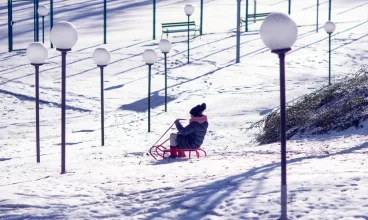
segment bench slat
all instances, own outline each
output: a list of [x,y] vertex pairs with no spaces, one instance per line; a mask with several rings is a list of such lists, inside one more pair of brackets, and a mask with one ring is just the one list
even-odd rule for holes
[[170,33],[188,32],[188,29],[187,27],[189,26],[189,31],[192,32],[192,31],[196,32],[200,30],[196,28],[196,26],[195,21],[192,21],[188,22],[177,22],[165,23],[161,23],[162,25],[162,33],[167,35]]
[[[178,29],[176,30],[164,30],[161,32],[166,33],[172,33],[183,32],[187,32],[188,31],[188,29]],[[196,29],[189,29],[189,32],[190,31],[199,31]]]
[[[162,28],[166,28],[177,27],[185,27],[189,26],[186,24],[184,25],[162,25]],[[188,25],[191,26],[197,26],[195,25]]]

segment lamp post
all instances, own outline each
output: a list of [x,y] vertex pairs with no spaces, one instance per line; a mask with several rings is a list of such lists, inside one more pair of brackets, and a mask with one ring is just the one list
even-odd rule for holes
[[187,4],[184,8],[184,11],[188,18],[188,38],[187,42],[188,48],[187,53],[188,59],[187,63],[191,62],[190,61],[189,55],[190,51],[190,45],[189,47],[190,38],[189,40],[190,36],[190,26],[189,28],[190,17],[193,13],[194,12],[194,8],[191,4]]
[[287,220],[287,195],[286,172],[286,113],[285,80],[285,54],[290,51],[297,38],[298,34],[298,29],[296,24],[287,14],[281,13],[272,13],[267,16],[261,26],[260,35],[264,44],[269,48],[270,48],[272,53],[278,54],[280,61],[280,108],[281,122],[280,126],[281,154],[281,220]]
[[328,33],[329,37],[329,85],[331,85],[331,35],[335,30],[336,26],[335,25],[332,21],[327,21],[324,26],[325,31]]
[[53,26],[50,35],[51,41],[54,46],[55,44],[56,50],[61,52],[62,59],[61,86],[62,91],[62,95],[61,126],[61,174],[65,174],[65,143],[66,145],[65,138],[65,130],[66,119],[65,114],[66,108],[66,58],[67,52],[71,51],[71,49],[76,43],[78,39],[78,34],[76,29],[73,24],[65,21],[61,21]]
[[148,82],[148,132],[150,132],[150,113],[151,105],[150,101],[151,91],[151,67],[157,60],[157,55],[155,51],[151,49],[146,49],[143,53],[143,58],[144,62],[148,65],[149,69]]
[[27,48],[26,54],[29,61],[35,68],[35,86],[36,108],[36,155],[37,163],[40,163],[40,140],[39,119],[39,66],[43,65],[46,59],[47,59],[48,53],[47,49],[43,44],[38,42],[35,42],[30,44]]
[[46,5],[42,5],[38,7],[38,15],[42,17],[42,43],[44,43],[44,17],[48,15],[49,13],[49,9]]
[[172,44],[171,46],[171,42],[166,39],[161,39],[159,43],[159,48],[162,52],[164,55],[164,59],[165,77],[165,112],[167,112],[167,53],[171,50]]
[[103,73],[104,67],[105,67],[109,64],[111,55],[110,56],[110,52],[107,49],[103,48],[98,48],[94,51],[93,56],[94,63],[100,68],[100,77],[101,97],[101,145],[104,146],[104,71]]

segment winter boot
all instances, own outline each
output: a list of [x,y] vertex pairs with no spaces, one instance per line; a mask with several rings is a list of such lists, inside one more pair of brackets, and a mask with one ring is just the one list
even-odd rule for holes
[[177,156],[177,147],[170,146],[170,158],[176,158]]
[[178,151],[177,157],[186,157],[185,152],[183,151]]

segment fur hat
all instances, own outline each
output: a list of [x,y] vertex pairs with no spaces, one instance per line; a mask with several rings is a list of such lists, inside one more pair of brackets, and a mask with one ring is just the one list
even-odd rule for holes
[[199,117],[203,116],[203,112],[206,108],[206,104],[204,102],[202,105],[198,105],[194,107],[190,110],[190,114],[195,117]]

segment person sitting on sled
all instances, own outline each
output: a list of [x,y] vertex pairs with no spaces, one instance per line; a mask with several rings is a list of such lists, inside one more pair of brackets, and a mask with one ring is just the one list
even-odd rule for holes
[[184,128],[178,119],[174,122],[179,133],[172,133],[170,136],[170,158],[181,157],[185,157],[185,153],[181,152],[177,153],[177,149],[195,149],[199,148],[202,144],[204,140],[208,127],[207,116],[202,113],[206,109],[206,105],[204,102],[202,105],[198,105],[192,108],[190,111],[191,118],[189,124]]

